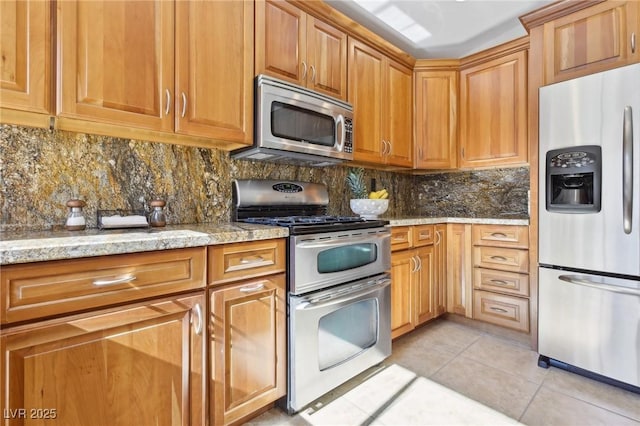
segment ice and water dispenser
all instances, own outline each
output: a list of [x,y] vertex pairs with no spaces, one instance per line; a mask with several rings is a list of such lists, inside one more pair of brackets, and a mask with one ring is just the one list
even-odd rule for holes
[[595,213],[601,210],[601,146],[589,145],[552,150],[546,153],[546,209],[551,212],[570,213]]

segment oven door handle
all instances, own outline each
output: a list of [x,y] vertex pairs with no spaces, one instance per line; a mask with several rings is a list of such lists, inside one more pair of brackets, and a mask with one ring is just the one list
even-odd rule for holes
[[296,247],[301,248],[324,248],[337,245],[343,245],[346,243],[350,244],[354,243],[358,243],[366,241],[374,242],[385,238],[390,237],[390,233],[382,233],[384,234],[370,235],[359,237],[352,237],[352,236],[341,238],[332,238],[319,241],[308,242],[304,241],[296,244]]
[[306,302],[299,305],[296,309],[306,310],[326,307],[339,304],[349,300],[356,299],[369,293],[377,291],[391,284],[391,278],[381,278],[383,279],[373,280],[354,289],[348,289],[331,294],[324,297],[316,298],[311,298]]

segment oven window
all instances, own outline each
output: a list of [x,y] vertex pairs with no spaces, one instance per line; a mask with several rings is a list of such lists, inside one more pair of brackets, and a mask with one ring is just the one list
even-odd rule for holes
[[330,313],[320,319],[318,327],[318,358],[320,372],[349,360],[376,343],[378,326],[378,306],[377,299],[367,299],[348,305]]
[[344,271],[357,268],[375,262],[377,258],[377,245],[374,243],[364,243],[360,244],[355,244],[337,247],[319,252],[317,259],[317,267],[319,273],[330,273]]
[[332,147],[335,144],[336,136],[334,117],[295,106],[275,101],[271,103],[271,131],[274,136],[286,139],[298,141],[304,141],[312,144]]

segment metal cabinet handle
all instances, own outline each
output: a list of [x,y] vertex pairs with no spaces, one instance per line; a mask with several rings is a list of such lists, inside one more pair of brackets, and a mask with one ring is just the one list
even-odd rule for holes
[[505,233],[499,232],[494,232],[490,235],[493,237],[498,238],[507,238],[507,235]]
[[307,65],[305,61],[302,61],[303,70],[301,80],[305,81],[304,80],[306,79],[307,69]]
[[169,90],[170,89],[165,89],[166,104],[165,107],[165,115],[168,115],[170,110],[171,94]]
[[491,259],[499,261],[505,261],[509,260],[507,258],[503,256],[494,255],[489,257],[491,258]]
[[636,35],[634,31],[631,35],[631,52],[634,53],[635,53],[636,49]]
[[508,311],[502,308],[495,307],[491,307],[488,309],[498,312],[503,313],[507,313]]
[[[202,310],[200,304],[196,304],[193,308],[193,313],[194,313],[197,320],[195,327],[195,331],[196,335],[201,335],[203,328],[203,317]],[[192,316],[191,321],[193,324],[193,318]]]
[[315,66],[313,65],[310,66],[311,74],[311,81],[315,83],[316,71]]
[[491,279],[490,282],[496,285],[503,286],[509,285],[508,284],[508,282],[503,280],[495,279]]
[[182,108],[181,117],[184,118],[186,113],[187,102],[187,98],[185,93],[183,92],[181,93],[182,101]]
[[422,270],[422,261],[420,257],[418,256],[416,256],[416,258],[418,262],[418,271]]
[[106,286],[119,284],[132,282],[136,279],[136,275],[128,274],[127,275],[119,276],[112,279],[103,279],[95,280],[91,283],[96,286]]
[[247,259],[249,258],[241,258],[240,263],[246,265],[246,264],[259,263],[264,261],[265,259],[261,256],[258,255],[253,258]]
[[436,231],[435,235],[436,239],[435,244],[436,246],[440,244],[441,240],[440,232]]
[[630,234],[632,230],[633,196],[633,126],[632,107],[627,105],[624,109],[623,124],[623,162],[622,166],[623,182],[623,226],[625,234]]
[[413,266],[412,267],[410,273],[415,273],[418,269],[416,258],[417,257],[413,256],[410,258],[410,262],[411,260]]
[[246,293],[262,290],[265,286],[264,287],[264,283],[258,283],[258,284],[246,286],[240,288],[239,291]]

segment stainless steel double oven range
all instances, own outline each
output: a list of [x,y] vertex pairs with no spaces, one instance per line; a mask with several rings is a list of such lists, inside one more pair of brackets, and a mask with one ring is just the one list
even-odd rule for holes
[[266,180],[235,180],[233,184],[233,220],[288,227],[290,233],[287,252],[288,380],[286,408],[290,414],[298,411],[327,392],[389,356],[391,352],[390,309],[390,230],[385,226],[388,222],[380,220],[366,220],[351,216],[330,216],[326,214],[329,200],[326,186],[307,182]]

